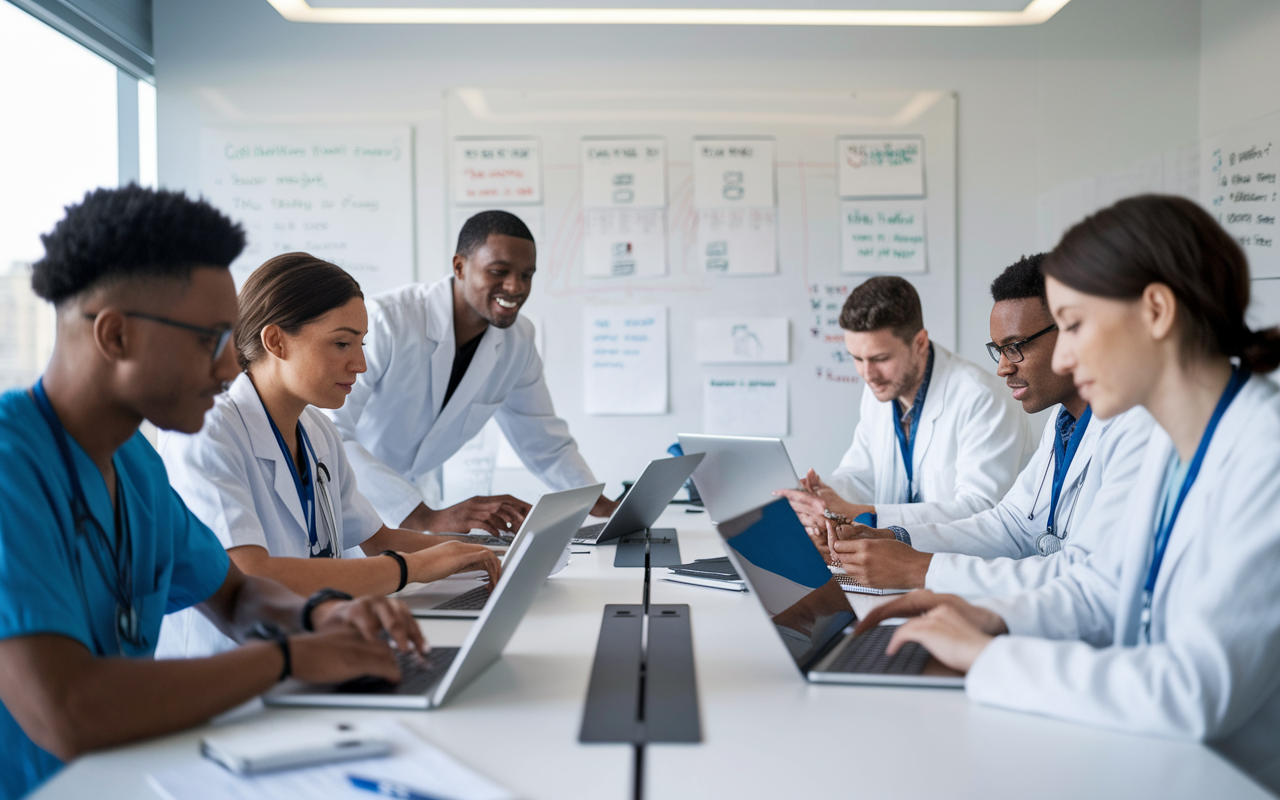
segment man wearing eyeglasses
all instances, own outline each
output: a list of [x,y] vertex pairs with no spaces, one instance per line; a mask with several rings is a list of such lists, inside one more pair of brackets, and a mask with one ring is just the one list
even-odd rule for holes
[[1110,526],[1123,512],[1125,499],[1138,470],[1154,420],[1140,407],[1107,420],[1094,419],[1069,374],[1057,375],[1051,365],[1057,330],[1049,313],[1040,266],[1045,254],[1024,258],[1005,270],[992,285],[991,340],[987,347],[1000,375],[1028,415],[1058,407],[1042,435],[1039,447],[1006,496],[994,508],[955,522],[916,524],[894,530],[836,524],[829,525],[831,555],[854,581],[871,588],[927,589],[970,596],[1004,595],[1038,586],[1084,558],[1100,544]]
[[[48,367],[36,385],[0,394],[0,798],[24,797],[68,761],[84,753],[190,727],[243,703],[291,675],[307,681],[336,682],[365,675],[401,677],[389,640],[406,649],[422,650],[422,635],[404,603],[383,597],[354,599],[328,590],[304,599],[274,581],[241,574],[213,533],[188,510],[171,488],[161,459],[137,430],[145,418],[161,429],[196,432],[224,384],[239,372],[229,342],[238,311],[229,265],[245,246],[242,229],[208,205],[175,193],[130,187],[89,193],[44,239],[46,254],[33,268],[33,288],[57,310],[56,346]],[[153,660],[162,615],[195,605],[241,647],[207,659]]]

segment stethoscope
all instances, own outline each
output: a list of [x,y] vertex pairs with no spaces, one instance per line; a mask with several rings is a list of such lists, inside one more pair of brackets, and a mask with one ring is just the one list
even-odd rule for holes
[[[117,540],[115,544],[90,509],[73,458],[66,432],[51,405],[40,378],[32,388],[32,395],[54,438],[70,482],[72,493],[70,502],[76,539],[84,539],[96,565],[115,600],[115,626],[117,653],[124,655],[126,644],[138,651],[147,647],[146,637],[141,633],[140,620],[134,602],[133,557],[132,539],[126,507],[126,489],[117,466],[117,493],[115,507],[115,521]],[[72,547],[80,597],[87,619],[93,619],[85,586],[83,566],[79,548]],[[109,553],[114,564],[106,565],[98,545]],[[85,530],[91,526],[97,534],[98,546]]]
[[[1061,528],[1061,532],[1053,519],[1048,520],[1047,529],[1036,538],[1036,549],[1041,556],[1047,556],[1060,551],[1074,516],[1076,505],[1082,493],[1081,489],[1086,479],[1092,460],[1092,453],[1072,486],[1075,490],[1065,523]],[[1055,455],[1051,453],[1027,518],[1029,522],[1035,519],[1035,509],[1044,484],[1055,461]]]
[[[328,488],[331,478],[329,470],[325,464],[317,458],[303,427],[299,422],[299,430],[302,434],[301,438],[311,458],[314,465],[312,472],[315,480],[318,503],[327,531],[330,548],[329,556],[333,558],[341,558],[341,552],[336,540],[337,526],[330,493]],[[316,543],[312,546],[319,547],[318,537]]]

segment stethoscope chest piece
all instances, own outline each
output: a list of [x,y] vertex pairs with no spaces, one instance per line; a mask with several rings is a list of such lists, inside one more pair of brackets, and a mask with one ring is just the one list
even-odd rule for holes
[[1052,532],[1046,531],[1039,535],[1036,541],[1036,546],[1037,550],[1041,556],[1048,556],[1062,550],[1062,540]]

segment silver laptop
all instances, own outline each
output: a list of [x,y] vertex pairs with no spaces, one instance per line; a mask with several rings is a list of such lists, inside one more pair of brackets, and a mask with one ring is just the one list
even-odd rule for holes
[[[487,581],[487,575],[468,573],[464,576],[452,577],[404,590],[392,596],[404,601],[415,616],[421,617],[474,619],[479,617],[490,597],[492,588]],[[544,495],[536,502],[507,548],[503,560],[505,565],[522,540],[531,531],[543,530],[550,524],[575,511],[587,499],[591,489],[597,492],[587,503],[588,511],[603,490],[604,483],[572,490]]]
[[562,515],[527,533],[511,550],[503,572],[488,602],[460,648],[436,647],[424,658],[406,653],[399,656],[403,679],[396,685],[379,678],[365,677],[334,685],[308,684],[291,678],[263,695],[267,705],[332,706],[371,708],[426,709],[443,706],[499,657],[575,531],[579,527],[604,486],[597,485],[556,494],[572,496],[572,502],[561,505]]
[[654,460],[646,468],[607,522],[583,527],[573,538],[573,544],[592,545],[601,544],[651,527],[703,459],[703,453]]
[[718,523],[775,500],[772,491],[800,486],[798,478],[781,439],[680,433],[677,437],[685,454],[704,453],[705,457],[691,475],[712,521]]
[[896,626],[883,624],[855,638],[849,629],[858,620],[840,587],[785,498],[716,525],[731,562],[765,610],[800,672],[810,681],[818,683],[903,685],[962,688],[965,677],[934,660],[923,646],[909,642],[891,657],[884,653]]

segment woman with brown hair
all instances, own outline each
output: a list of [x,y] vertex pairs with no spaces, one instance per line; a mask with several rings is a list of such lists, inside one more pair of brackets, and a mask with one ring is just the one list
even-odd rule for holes
[[[339,433],[319,408],[340,408],[365,363],[361,346],[368,324],[363,295],[356,281],[339,267],[304,253],[290,253],[268,260],[247,279],[239,294],[239,316],[234,336],[241,373],[207,413],[204,426],[197,435],[162,434],[159,448],[174,488],[192,511],[216,533],[242,572],[269,577],[304,595],[330,590],[353,595],[393,593],[409,582],[428,582],[469,570],[485,570],[495,582],[501,569],[497,558],[488,548],[435,535],[388,528],[358,490]],[[228,648],[234,644],[200,615],[185,611],[166,618],[157,652],[161,656],[198,656]],[[358,547],[370,558],[342,558],[343,552]]]
[[918,641],[940,660],[966,674],[966,692],[977,701],[1120,730],[1207,741],[1273,791],[1280,786],[1280,530],[1280,392],[1264,375],[1280,365],[1280,330],[1251,331],[1244,320],[1251,290],[1245,256],[1234,240],[1198,205],[1181,197],[1141,196],[1119,202],[1071,228],[1044,265],[1050,309],[1060,330],[1053,361],[1055,372],[1071,373],[1080,393],[1100,419],[1143,405],[1157,421],[1127,509],[1091,557],[1041,589],[971,604],[955,596],[916,592],[880,607],[860,623],[862,630],[890,617],[917,617],[898,628],[888,649]]

